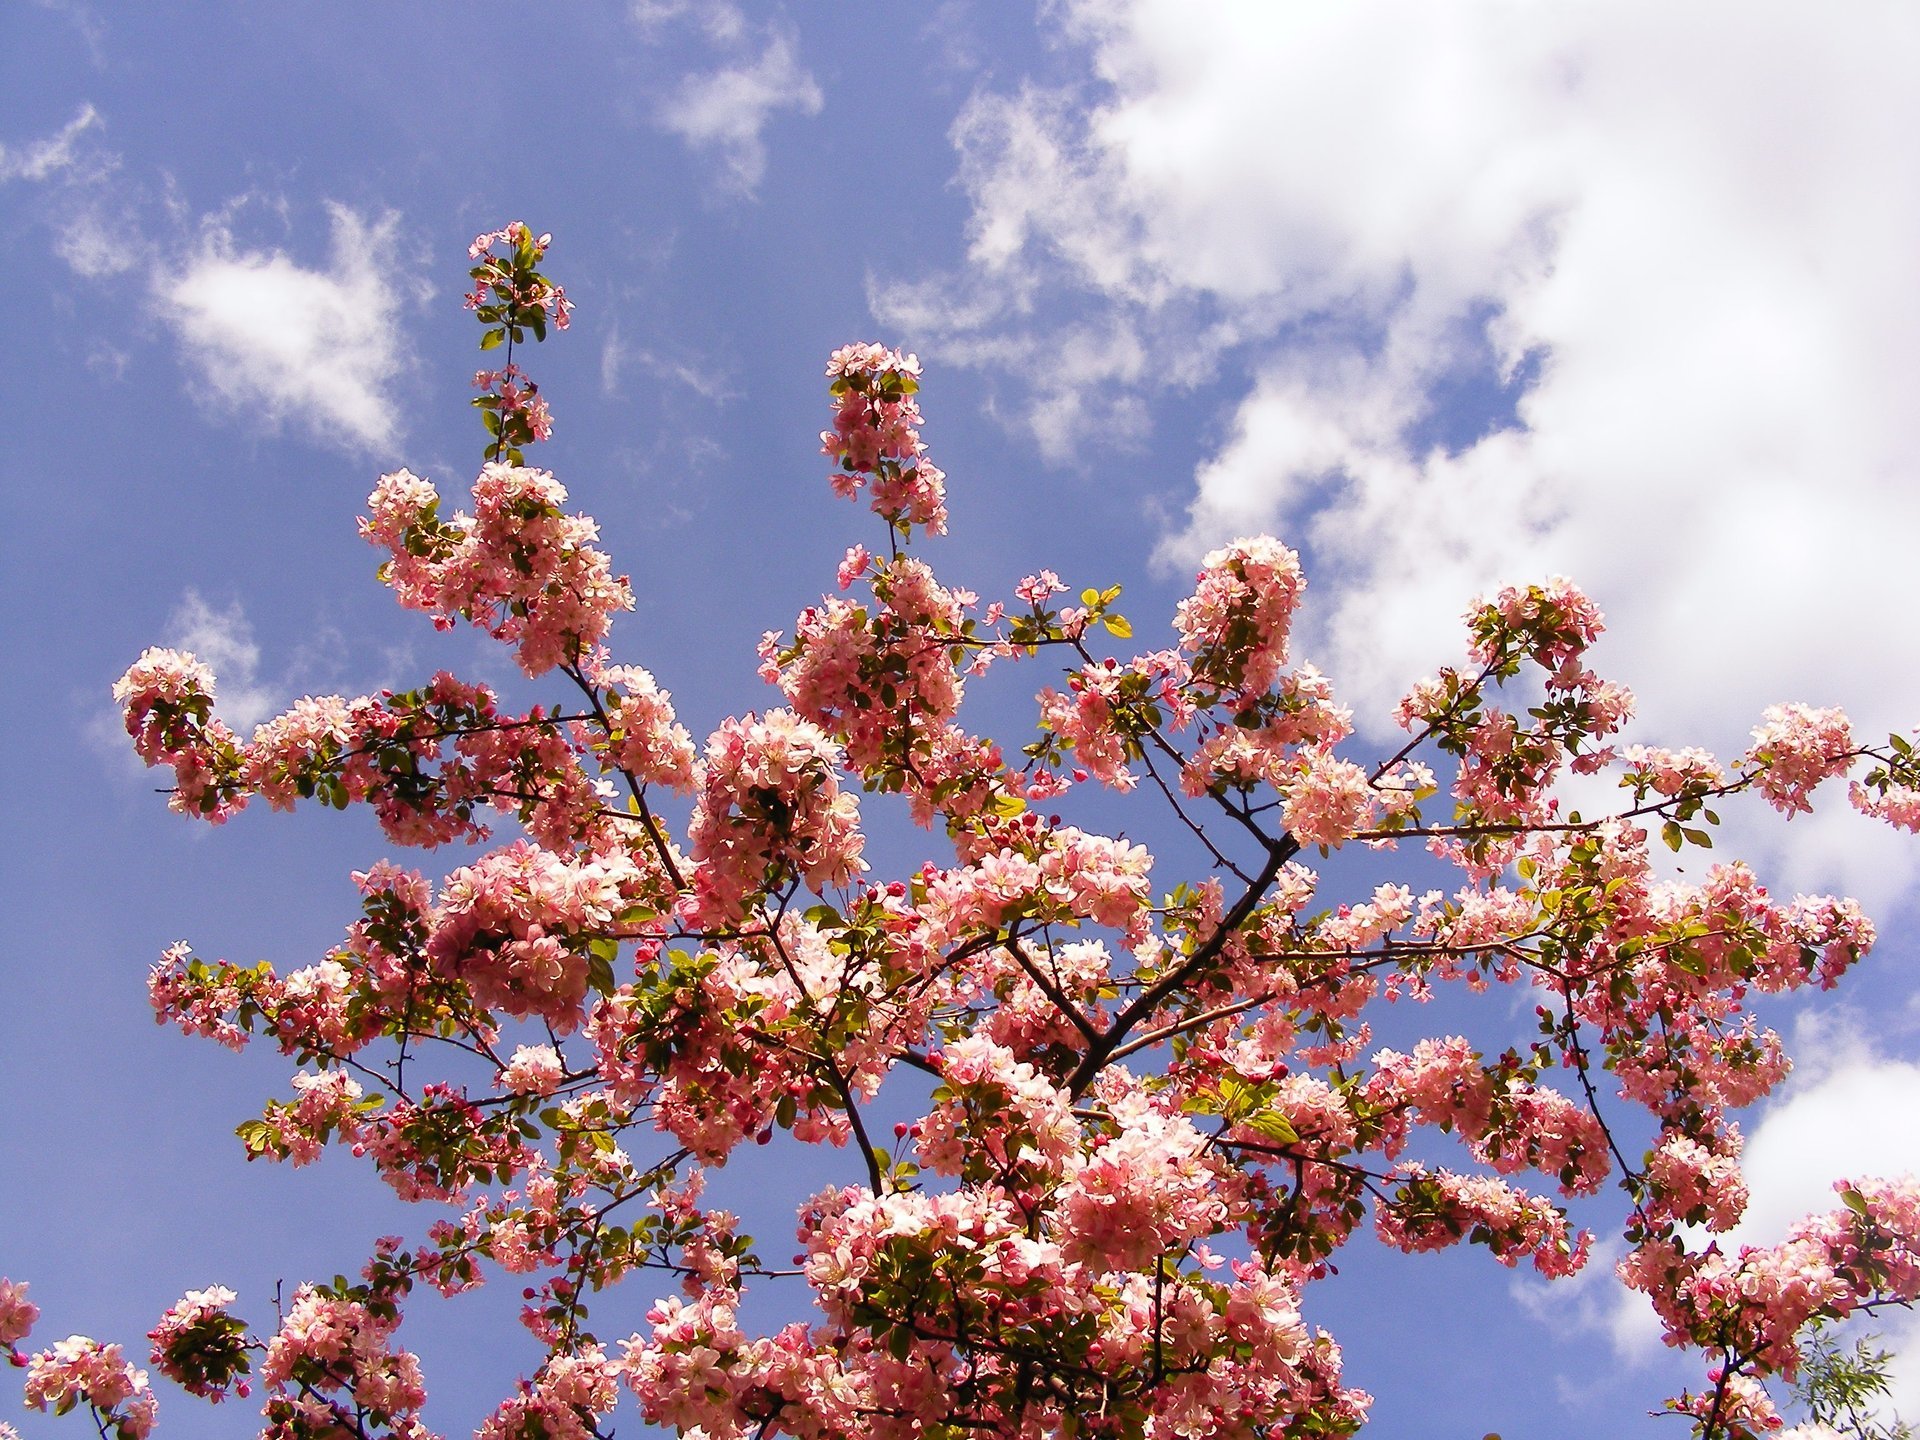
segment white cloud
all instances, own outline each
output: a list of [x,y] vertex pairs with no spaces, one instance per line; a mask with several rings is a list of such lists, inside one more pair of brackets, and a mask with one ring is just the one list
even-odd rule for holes
[[[1559,1334],[1597,1333],[1608,1337],[1617,1356],[1630,1363],[1642,1363],[1661,1350],[1659,1321],[1644,1297],[1625,1289],[1614,1272],[1627,1250],[1624,1242],[1617,1236],[1597,1238],[1587,1266],[1571,1278],[1547,1280],[1516,1276],[1509,1288],[1516,1302],[1540,1324]],[[1609,1384],[1613,1378],[1588,1376],[1590,1383]]]
[[80,163],[80,137],[103,123],[97,111],[90,103],[85,103],[73,119],[52,136],[12,149],[0,144],[0,182],[18,179],[39,182]]
[[[1458,613],[1474,592],[1508,580],[1572,573],[1608,610],[1614,634],[1597,659],[1641,691],[1650,734],[1735,748],[1768,701],[1842,702],[1881,731],[1920,719],[1920,665],[1902,622],[1920,513],[1920,435],[1909,415],[1920,386],[1920,191],[1905,181],[1920,120],[1920,20],[1898,6],[1833,13],[1785,4],[1527,4],[1213,5],[1203,26],[1181,0],[1071,0],[1061,12],[1094,77],[1081,87],[981,93],[953,131],[972,212],[967,272],[936,286],[877,287],[874,307],[942,357],[1046,373],[1064,335],[1127,335],[1140,352],[1088,365],[1018,416],[1054,456],[1072,455],[1154,387],[1240,377],[1232,435],[1196,473],[1192,504],[1159,556],[1179,569],[1232,533],[1268,527],[1312,552],[1312,651],[1364,713],[1379,714],[1411,677],[1459,653]],[[1495,396],[1504,382],[1518,403],[1496,432],[1445,435],[1439,408],[1466,383]],[[1796,880],[1831,884],[1832,862],[1799,826]],[[1912,861],[1880,856],[1866,879],[1886,893],[1912,876]]]
[[190,652],[212,670],[216,681],[216,714],[244,739],[254,727],[279,709],[274,689],[260,677],[260,651],[248,619],[237,601],[224,609],[214,609],[196,590],[188,588],[163,629],[169,647]]
[[810,73],[799,65],[791,38],[777,33],[770,35],[758,60],[686,77],[656,113],[660,125],[698,150],[716,153],[725,168],[721,188],[750,196],[763,176],[767,158],[763,132],[777,111],[794,110],[806,115],[818,114],[824,103],[822,92]]
[[370,220],[343,206],[333,205],[331,257],[325,269],[305,269],[279,250],[244,250],[221,220],[210,221],[184,270],[155,280],[160,306],[212,396],[225,405],[276,423],[295,419],[324,439],[351,448],[389,448],[401,428],[388,390],[405,365],[396,247],[397,215]]
[[621,373],[627,362],[629,351],[621,336],[617,322],[609,326],[601,347],[601,388],[604,396],[613,397],[619,393]]

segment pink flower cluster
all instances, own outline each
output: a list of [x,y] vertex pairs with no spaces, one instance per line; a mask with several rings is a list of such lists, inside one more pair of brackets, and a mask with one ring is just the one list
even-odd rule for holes
[[1575,1273],[1584,1265],[1592,1243],[1588,1233],[1570,1234],[1565,1214],[1543,1198],[1528,1195],[1499,1179],[1459,1175],[1447,1170],[1429,1171],[1420,1166],[1407,1166],[1395,1203],[1376,1208],[1376,1230],[1383,1242],[1409,1253],[1444,1248],[1465,1239],[1486,1244],[1501,1263],[1510,1267],[1527,1257],[1539,1272],[1552,1278]]
[[1750,1195],[1738,1162],[1740,1139],[1738,1128],[1728,1125],[1712,1146],[1680,1132],[1663,1136],[1647,1163],[1648,1201],[1644,1208],[1648,1218],[1657,1223],[1697,1224],[1721,1234],[1738,1223]]
[[1125,665],[1111,659],[1081,667],[1067,676],[1067,690],[1063,693],[1046,686],[1038,696],[1042,727],[1055,735],[1086,773],[1121,792],[1131,791],[1139,779],[1127,762],[1140,756],[1141,737],[1151,730],[1154,705],[1170,703],[1188,674],[1186,664],[1172,651],[1142,656]]
[[170,801],[171,809],[218,823],[245,804],[232,780],[239,756],[234,732],[213,716],[214,678],[210,670],[190,654],[154,646],[145,651],[113,688],[113,698],[122,706],[127,730],[141,759],[151,766],[172,767],[176,786]]
[[336,1138],[354,1142],[361,1134],[363,1088],[340,1070],[319,1072],[299,1072],[291,1078],[296,1097],[290,1102],[269,1102],[261,1120],[242,1128],[242,1136],[250,1158],[267,1157],[290,1160],[296,1167],[318,1160],[326,1144]]
[[657,784],[679,792],[691,792],[695,786],[696,753],[691,736],[675,717],[669,692],[659,687],[650,673],[636,666],[619,666],[602,669],[595,679],[603,689],[608,724],[604,747],[609,763],[642,787]]
[[1183,650],[1194,656],[1193,674],[1199,680],[1244,703],[1273,686],[1287,661],[1292,618],[1307,584],[1296,554],[1268,536],[1241,539],[1205,555],[1193,595],[1179,603],[1174,620]]
[[1139,1272],[1151,1268],[1155,1258],[1225,1230],[1231,1214],[1223,1195],[1229,1179],[1213,1148],[1186,1115],[1153,1100],[1120,1072],[1108,1071],[1100,1084],[1101,1096],[1111,1116],[1112,1134],[1097,1137],[1054,1200],[1058,1208],[1054,1230],[1066,1260],[1110,1270]]
[[[476,807],[508,793],[520,755],[505,751],[493,694],[484,687],[467,685],[442,672],[423,691],[346,699],[337,696],[307,697],[258,727],[239,757],[240,805],[249,793],[261,795],[273,809],[292,809],[298,800],[317,797],[338,805],[365,803],[374,809],[386,834],[398,843],[427,846],[485,837],[486,829],[472,818]],[[513,731],[521,746],[540,742],[538,725]]]
[[1181,775],[1185,793],[1197,797],[1223,782],[1232,786],[1285,788],[1300,773],[1302,748],[1326,753],[1352,734],[1351,710],[1334,702],[1331,683],[1311,665],[1302,665],[1281,680],[1278,691],[1260,710],[1257,724],[1240,720],[1219,726],[1190,757]]
[[[535,313],[559,330],[568,328],[572,306],[561,286],[551,283],[535,269],[552,243],[552,235],[544,232],[536,237],[524,223],[515,221],[498,230],[477,235],[469,248],[469,258],[482,262],[470,272],[475,287],[465,298],[466,308],[478,312],[482,321],[528,324]],[[495,246],[506,246],[509,253],[504,259],[490,253]]]
[[360,523],[363,536],[393,556],[385,576],[404,606],[433,614],[444,625],[461,616],[514,647],[522,670],[536,677],[561,664],[579,661],[605,638],[613,613],[633,607],[627,579],[613,576],[606,556],[591,543],[599,533],[593,521],[564,513],[566,490],[548,472],[488,463],[473,487],[474,517],[439,521],[435,488],[404,469],[382,477],[368,500],[369,516]]
[[152,1430],[158,1406],[149,1389],[146,1372],[131,1365],[118,1345],[104,1344],[76,1334],[26,1358],[25,1401],[31,1407],[64,1416],[83,1403],[93,1411],[104,1437],[110,1430],[117,1440],[143,1440]]
[[1753,743],[1741,763],[1761,767],[1756,786],[1773,807],[1788,816],[1811,811],[1810,792],[1824,780],[1844,774],[1858,753],[1847,716],[1839,709],[1819,709],[1798,704],[1771,706],[1766,710],[1762,724],[1753,730]]
[[1834,1186],[1847,1203],[1841,1208],[1801,1221],[1778,1246],[1741,1248],[1737,1255],[1714,1248],[1693,1255],[1676,1239],[1663,1236],[1646,1241],[1619,1264],[1619,1275],[1628,1286],[1648,1294],[1665,1326],[1668,1344],[1694,1344],[1753,1358],[1770,1370],[1792,1375],[1799,1360],[1801,1331],[1815,1317],[1846,1316],[1863,1302],[1906,1303],[1920,1297],[1920,1183],[1908,1176],[1893,1180],[1843,1181]]
[[1005,1185],[1022,1169],[1027,1186],[1054,1181],[1079,1153],[1080,1130],[1072,1115],[1070,1099],[1058,1087],[1011,1050],[982,1036],[969,1036],[944,1049],[939,1059],[942,1082],[933,1110],[909,1129],[922,1164],[936,1173],[961,1176],[975,1183],[996,1180]]
[[163,1315],[149,1335],[153,1363],[169,1378],[191,1393],[217,1403],[229,1393],[229,1387],[243,1398],[251,1392],[244,1377],[250,1368],[245,1325],[227,1312],[237,1297],[232,1291],[220,1285],[189,1292]]
[[610,1359],[600,1345],[589,1343],[574,1351],[552,1355],[534,1380],[522,1383],[520,1392],[509,1398],[484,1421],[475,1440],[521,1440],[536,1435],[545,1440],[595,1440],[601,1433],[597,1421],[616,1405],[622,1364]]
[[28,1336],[40,1313],[38,1306],[26,1298],[27,1284],[0,1277],[0,1345],[11,1349]]
[[922,419],[915,399],[920,369],[917,359],[877,344],[854,344],[835,351],[826,367],[835,406],[834,426],[821,434],[822,449],[839,467],[830,478],[837,493],[851,499],[862,487],[870,487],[872,509],[905,535],[915,526],[931,534],[944,534],[947,519],[943,472],[926,460],[924,446],[916,428]]
[[708,743],[700,790],[689,832],[696,870],[692,919],[702,926],[727,927],[745,920],[756,898],[796,877],[818,893],[849,885],[864,868],[857,799],[839,788],[838,772],[843,753],[816,725],[786,710],[772,710],[760,716],[724,722]]
[[798,715],[819,726],[844,748],[848,765],[862,771],[893,769],[910,778],[933,751],[963,699],[965,685],[955,658],[962,639],[967,598],[940,586],[925,563],[907,557],[883,565],[873,574],[874,610],[830,597],[800,613],[791,644],[782,650],[766,644],[769,671]]
[[1555,1178],[1566,1195],[1588,1195],[1599,1191],[1612,1169],[1606,1134],[1596,1116],[1558,1091],[1537,1086],[1507,1060],[1484,1067],[1463,1037],[1421,1040],[1411,1056],[1387,1049],[1377,1053],[1363,1093],[1384,1121],[1377,1142],[1390,1159],[1407,1146],[1410,1121],[1458,1132],[1476,1159],[1507,1175],[1527,1167]]
[[1877,789],[1856,781],[1850,788],[1850,802],[1860,813],[1911,833],[1920,833],[1920,786],[1896,783]]
[[361,1433],[355,1419],[357,1411],[367,1412],[397,1440],[432,1440],[417,1414],[427,1397],[417,1357],[391,1343],[398,1321],[387,1305],[343,1297],[313,1286],[302,1286],[296,1293],[278,1331],[268,1343],[259,1376],[269,1393],[265,1406],[270,1440],[331,1440],[335,1435]]
[[552,416],[548,404],[540,395],[538,386],[515,365],[509,364],[502,369],[476,371],[472,386],[482,392],[472,403],[483,412],[486,426],[501,457],[517,463],[516,452],[525,445],[547,440],[552,434]]
[[641,885],[642,873],[623,855],[616,854],[575,862],[521,840],[449,875],[426,952],[437,972],[464,982],[479,1006],[517,1018],[538,1017],[560,1034],[570,1033],[582,1022],[587,991],[588,941],[609,929],[627,894]]
[[1580,658],[1606,628],[1599,607],[1566,576],[1554,576],[1543,585],[1504,588],[1490,600],[1482,597],[1471,603],[1465,615],[1472,641],[1470,652],[1476,663],[1496,668],[1513,657],[1524,655],[1548,673],[1577,670]]
[[1334,848],[1370,825],[1376,799],[1366,772],[1353,762],[1337,758],[1323,748],[1306,751],[1297,774],[1284,785],[1282,812],[1287,831],[1303,844]]
[[949,943],[975,931],[990,930],[1019,918],[1086,919],[1132,932],[1148,901],[1151,857],[1143,846],[1069,827],[1052,830],[1030,815],[998,830],[999,847],[985,850],[969,863],[940,872],[929,866],[920,877],[926,896],[922,910],[936,943]]

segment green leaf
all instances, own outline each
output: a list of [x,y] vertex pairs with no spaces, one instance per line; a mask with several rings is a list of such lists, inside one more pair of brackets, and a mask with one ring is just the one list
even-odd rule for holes
[[1706,963],[1703,957],[1693,950],[1669,950],[1668,957],[1669,963],[1675,968],[1697,977],[1705,975]]
[[1133,632],[1130,623],[1122,616],[1116,614],[1104,617],[1103,622],[1109,634],[1120,639],[1131,638]]
[[504,341],[505,333],[503,329],[495,328],[487,331],[483,334],[480,344],[481,351],[491,350],[498,347]]
[[1259,1134],[1278,1143],[1291,1145],[1299,1142],[1299,1134],[1286,1117],[1274,1111],[1264,1111],[1247,1119],[1244,1123]]
[[1662,831],[1662,839],[1669,849],[1678,852],[1682,847],[1684,838],[1682,829],[1678,822],[1670,820],[1664,824]]

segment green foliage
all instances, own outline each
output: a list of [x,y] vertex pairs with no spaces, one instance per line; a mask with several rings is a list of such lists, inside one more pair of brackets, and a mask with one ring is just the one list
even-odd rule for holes
[[1891,1390],[1889,1370],[1894,1355],[1878,1346],[1878,1335],[1857,1336],[1849,1348],[1830,1330],[1816,1321],[1802,1342],[1805,1358],[1792,1388],[1792,1398],[1811,1422],[1823,1425],[1853,1440],[1916,1440],[1913,1427],[1896,1416],[1882,1421],[1875,1413]]

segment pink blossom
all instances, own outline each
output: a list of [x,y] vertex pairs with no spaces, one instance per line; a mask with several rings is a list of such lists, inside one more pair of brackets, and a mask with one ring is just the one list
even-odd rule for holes
[[1293,615],[1306,584],[1295,553],[1268,537],[1252,537],[1211,552],[1204,558],[1194,594],[1179,604],[1175,619],[1183,650],[1195,656],[1194,677],[1244,699],[1271,688],[1288,658],[1288,641]]
[[226,1312],[236,1299],[233,1291],[219,1285],[189,1292],[164,1314],[149,1335],[153,1362],[168,1377],[193,1394],[217,1402],[225,1397],[231,1385],[243,1396],[249,1392],[244,1376],[250,1368],[245,1325]]
[[1015,587],[1015,595],[1037,609],[1043,608],[1052,595],[1066,593],[1067,587],[1052,570],[1042,570],[1038,574],[1025,577]]
[[683,793],[694,789],[695,747],[687,730],[676,719],[669,693],[658,686],[650,673],[637,667],[623,666],[604,669],[597,680],[605,689],[610,726],[607,741],[608,757],[615,767],[630,774],[641,785],[659,784]]
[[1872,790],[1857,781],[1850,788],[1849,799],[1854,808],[1864,814],[1883,821],[1899,829],[1920,834],[1920,787],[1892,783],[1880,790]]
[[370,518],[362,522],[362,535],[393,555],[385,577],[406,607],[426,611],[449,624],[460,615],[516,648],[520,666],[532,677],[582,657],[605,638],[613,613],[633,607],[627,579],[613,576],[606,556],[591,543],[599,534],[594,522],[562,512],[567,491],[547,472],[489,463],[473,486],[474,516],[440,521],[433,487],[403,471],[384,477],[369,499]]
[[1336,847],[1367,826],[1375,801],[1365,771],[1352,762],[1335,758],[1328,750],[1318,748],[1307,751],[1298,774],[1284,786],[1283,816],[1288,831],[1303,844]]
[[122,705],[125,725],[139,755],[150,766],[170,766],[176,775],[171,809],[219,823],[245,806],[246,798],[237,785],[238,749],[232,730],[213,716],[214,680],[211,671],[191,654],[157,647],[148,648],[113,687],[113,698]]
[[864,867],[856,798],[840,790],[837,775],[841,752],[818,727],[788,711],[778,710],[724,723],[709,740],[700,794],[690,828],[693,858],[699,863],[697,913],[703,923],[729,925],[744,917],[754,895],[794,874],[818,891],[849,884]]
[[516,1048],[509,1062],[499,1073],[500,1087],[515,1094],[542,1096],[551,1094],[564,1079],[564,1067],[558,1054],[552,1046],[522,1046]]
[[146,1373],[127,1361],[119,1345],[105,1345],[77,1334],[28,1357],[25,1402],[34,1408],[65,1415],[83,1402],[113,1426],[120,1440],[145,1440],[154,1422],[156,1403],[150,1392]]
[[26,1298],[27,1284],[0,1277],[0,1346],[13,1346],[28,1336],[40,1313],[38,1307]]
[[873,510],[905,532],[917,526],[934,535],[945,532],[944,473],[927,461],[917,429],[921,416],[913,397],[921,370],[917,358],[874,344],[854,344],[835,351],[826,368],[835,400],[835,426],[821,435],[822,450],[840,466],[831,479],[836,492],[850,497],[864,487],[871,487]]
[[1777,811],[1790,816],[1812,810],[1808,795],[1823,780],[1845,773],[1855,754],[1850,724],[1842,711],[1796,704],[1771,706],[1766,710],[1763,723],[1753,731],[1753,744],[1743,759],[1743,764],[1765,767],[1758,776],[1757,787]]

